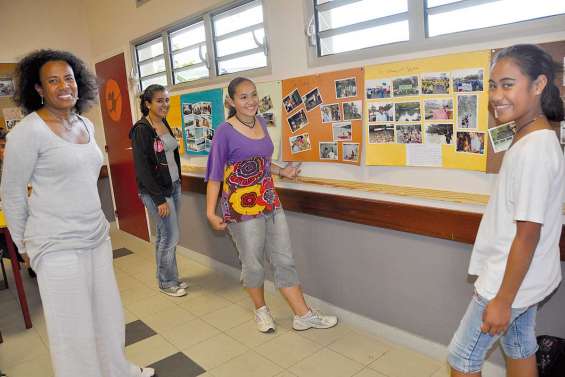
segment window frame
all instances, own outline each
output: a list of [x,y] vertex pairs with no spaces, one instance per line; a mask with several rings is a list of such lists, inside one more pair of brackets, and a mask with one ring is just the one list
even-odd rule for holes
[[[451,51],[465,45],[476,45],[475,49],[503,47],[508,44],[507,40],[518,40],[525,37],[535,36],[536,40],[542,40],[544,34],[557,33],[563,33],[563,26],[565,22],[565,15],[555,15],[507,24],[440,35],[432,37],[427,37],[427,22],[426,11],[427,0],[408,0],[409,40],[328,55],[318,56],[318,48],[319,44],[316,33],[307,36],[307,53],[308,67],[313,68],[374,59],[379,58],[389,61],[392,56],[404,56],[408,59],[416,53],[435,50],[439,54],[446,50]],[[310,31],[316,15],[314,0],[303,0],[305,26]],[[493,1],[491,0],[466,0],[470,1]],[[315,40],[316,46],[311,42]]]
[[[259,0],[262,6],[263,14],[263,27],[265,31],[265,42],[264,46],[267,57],[267,66],[256,68],[244,71],[239,71],[234,73],[220,74],[218,72],[213,30],[213,15],[221,14],[257,0],[236,0],[222,6],[216,6],[209,8],[178,21],[165,26],[157,30],[130,41],[130,51],[132,59],[132,67],[139,82],[136,90],[141,90],[141,77],[139,68],[140,64],[137,52],[137,47],[159,38],[163,41],[164,55],[166,68],[167,86],[168,90],[181,90],[189,88],[201,87],[221,83],[241,75],[245,75],[249,77],[258,77],[268,75],[272,73],[271,59],[269,51],[270,40],[269,37],[269,27],[266,12],[265,0]],[[200,22],[203,21],[206,35],[206,51],[207,58],[205,63],[209,71],[209,76],[204,78],[177,83],[175,81],[172,57],[173,52],[170,38],[170,34]],[[177,68],[176,72],[182,69]],[[191,65],[183,68],[192,67]]]

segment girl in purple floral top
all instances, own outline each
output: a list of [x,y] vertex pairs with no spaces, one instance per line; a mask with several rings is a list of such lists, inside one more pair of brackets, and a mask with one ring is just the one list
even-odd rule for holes
[[[273,268],[275,286],[279,288],[294,313],[293,328],[297,330],[305,330],[311,328],[329,328],[337,325],[337,317],[327,316],[309,308],[305,301],[294,264],[286,219],[273,183],[271,172],[281,177],[294,179],[300,171],[295,166],[288,166],[283,168],[271,163],[273,145],[266,128],[265,121],[257,115],[259,101],[255,85],[251,80],[239,77],[231,81],[228,87],[229,97],[227,101],[229,108],[228,120],[217,128],[209,156],[206,177],[207,183],[207,217],[213,229],[222,230],[227,228],[237,248],[242,266],[242,281],[255,306],[255,318],[260,332],[274,332],[275,324],[264,298],[264,259],[268,260]],[[221,201],[222,217],[215,214],[220,189],[222,189]]]

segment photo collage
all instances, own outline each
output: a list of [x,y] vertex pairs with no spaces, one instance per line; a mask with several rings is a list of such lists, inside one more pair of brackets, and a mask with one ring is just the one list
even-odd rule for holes
[[[347,77],[342,79],[334,80],[332,86],[333,96],[336,100],[325,104],[320,88],[316,87],[302,94],[296,87],[283,97],[283,107],[288,114],[287,123],[290,131],[288,139],[290,146],[290,151],[292,155],[312,150],[312,144],[318,140],[313,140],[311,132],[297,133],[302,130],[306,132],[316,112],[316,126],[320,121],[320,126],[330,130],[331,140],[319,140],[319,156],[317,156],[320,161],[336,161],[359,162],[359,143],[353,140],[353,129],[352,120],[362,120],[363,108],[363,101],[360,99],[356,77]],[[317,117],[318,111],[320,115],[319,121]],[[339,153],[341,148],[341,157]]]
[[214,130],[212,127],[212,122],[211,118],[212,114],[212,103],[201,101],[202,102],[190,103],[181,103],[183,118],[183,123],[186,134],[186,143],[189,151],[198,152],[206,151],[209,152],[214,134]]
[[456,152],[485,155],[485,132],[479,130],[478,118],[479,114],[479,95],[484,89],[483,68],[477,68],[442,72],[429,72],[400,77],[366,80],[365,97],[367,101],[368,127],[368,144],[436,144],[453,146]]
[[12,107],[8,108],[2,108],[2,115],[4,120],[4,124],[0,126],[2,128],[7,132],[11,131],[16,124],[23,118],[23,113],[19,107]]

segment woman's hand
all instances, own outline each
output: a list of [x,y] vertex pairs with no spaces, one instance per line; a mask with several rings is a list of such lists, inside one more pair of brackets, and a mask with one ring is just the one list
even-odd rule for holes
[[215,214],[211,214],[207,216],[209,222],[211,226],[214,230],[221,231],[226,229],[227,225],[223,220],[223,218]]
[[167,202],[161,204],[157,207],[159,216],[163,218],[168,216],[170,213],[170,209],[167,203]]
[[291,164],[290,164],[283,168],[280,168],[279,172],[279,176],[283,178],[294,179],[300,174],[301,170],[299,169],[300,165],[300,163],[295,166]]

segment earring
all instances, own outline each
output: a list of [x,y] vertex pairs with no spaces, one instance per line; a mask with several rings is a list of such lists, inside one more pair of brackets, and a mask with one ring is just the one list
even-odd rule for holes
[[41,104],[43,105],[44,104],[44,100],[43,96],[39,96],[41,97]]

